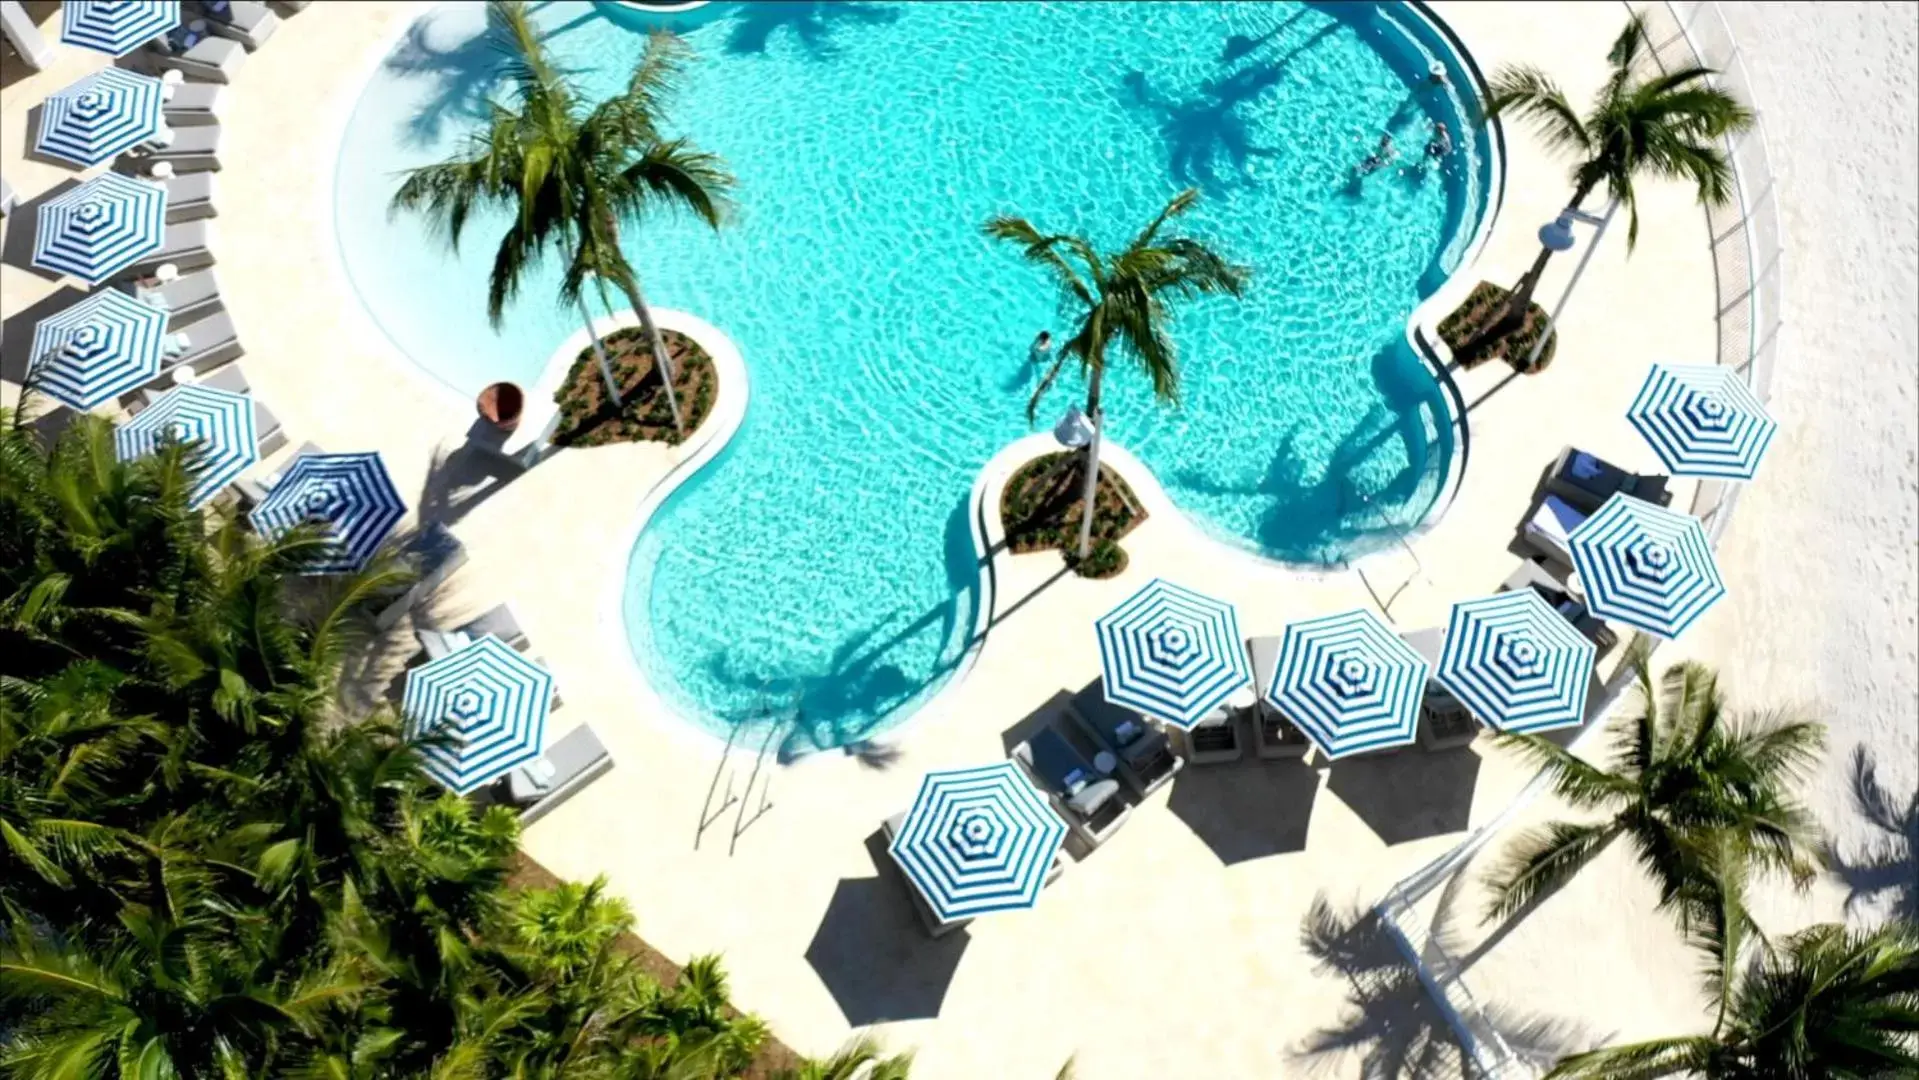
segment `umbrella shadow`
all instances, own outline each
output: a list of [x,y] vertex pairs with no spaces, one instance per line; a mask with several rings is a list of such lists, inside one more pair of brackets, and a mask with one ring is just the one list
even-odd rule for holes
[[791,37],[803,54],[814,61],[831,60],[840,54],[840,44],[835,40],[842,28],[852,26],[884,26],[897,21],[902,12],[898,7],[855,0],[788,0],[788,2],[744,4],[739,7],[725,47],[732,55],[764,55],[776,34]]
[[1275,760],[1255,758],[1229,764],[1197,766],[1190,763],[1175,776],[1168,801],[1168,808],[1227,866],[1304,849],[1313,806],[1318,792],[1319,773],[1300,760]]
[[851,1026],[857,1027],[886,1022],[936,1018],[971,937],[964,928],[933,939],[918,921],[908,889],[913,888],[887,852],[883,832],[877,830],[864,841],[878,875],[871,877],[840,879],[804,956]]
[[39,209],[46,203],[63,195],[79,186],[80,180],[68,177],[50,189],[17,204],[7,215],[8,224],[5,230],[4,241],[0,243],[0,261],[47,281],[59,281],[62,276],[33,265],[32,258],[38,230]]
[[1851,854],[1841,851],[1838,844],[1829,845],[1827,855],[1832,868],[1849,889],[1846,908],[1849,915],[1858,909],[1882,908],[1891,919],[1919,922],[1919,787],[1901,802],[1880,781],[1875,762],[1863,744],[1855,746],[1851,761],[1850,791],[1857,813],[1882,835],[1851,847]]
[[[1346,1014],[1337,1025],[1315,1031],[1291,1052],[1295,1061],[1314,1074],[1447,1080],[1478,1074],[1479,1069],[1376,910],[1358,907],[1337,910],[1323,895],[1316,896],[1302,923],[1300,942],[1320,973],[1342,976],[1347,982]],[[1482,1004],[1481,1015],[1520,1060],[1542,1067],[1595,1042],[1584,1026],[1573,1020]],[[1445,949],[1450,936],[1444,924],[1432,929],[1434,942]],[[1360,1056],[1360,1067],[1354,1070],[1351,1056]]]
[[1407,749],[1393,754],[1360,756],[1332,763],[1327,790],[1342,800],[1388,846],[1466,830],[1482,759],[1468,747],[1435,752]]
[[1337,21],[1329,21],[1289,50],[1274,56],[1272,46],[1284,31],[1307,12],[1303,8],[1257,39],[1235,34],[1227,39],[1221,51],[1220,72],[1187,96],[1172,96],[1157,89],[1145,71],[1131,70],[1120,78],[1126,104],[1155,124],[1165,144],[1170,177],[1182,187],[1197,187],[1211,196],[1254,184],[1249,172],[1252,159],[1278,157],[1283,148],[1260,144],[1245,111],[1278,84],[1293,61],[1342,27]]

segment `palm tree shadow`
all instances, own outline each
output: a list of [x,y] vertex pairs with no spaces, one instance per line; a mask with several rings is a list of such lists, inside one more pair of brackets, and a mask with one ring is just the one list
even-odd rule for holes
[[[458,130],[480,124],[489,118],[494,94],[504,81],[510,60],[495,39],[497,31],[492,15],[483,29],[450,43],[438,40],[448,35],[435,31],[443,16],[435,13],[410,24],[402,40],[381,64],[384,70],[398,76],[431,80],[433,86],[402,128],[408,146],[423,147],[434,145],[449,129]],[[580,24],[576,21],[541,34],[542,41],[548,41]],[[562,74],[573,74],[571,69],[561,68]]]
[[1279,83],[1289,65],[1299,56],[1342,27],[1336,20],[1327,23],[1284,54],[1274,57],[1268,48],[1301,13],[1297,13],[1259,39],[1231,36],[1222,48],[1220,65],[1225,71],[1201,85],[1191,96],[1175,97],[1157,91],[1144,71],[1128,71],[1120,80],[1131,108],[1152,118],[1167,146],[1169,174],[1182,187],[1197,187],[1211,196],[1254,185],[1249,169],[1254,158],[1279,156],[1282,148],[1260,145],[1244,111]]
[[1869,841],[1848,858],[1833,844],[1826,852],[1832,868],[1850,889],[1845,906],[1849,915],[1858,908],[1885,905],[1890,919],[1919,922],[1919,787],[1901,803],[1879,781],[1875,763],[1863,745],[1857,745],[1852,755],[1850,783],[1854,804],[1861,817],[1886,836]]
[[[948,590],[946,598],[914,616],[903,610],[879,616],[871,625],[840,642],[824,662],[796,667],[772,667],[736,651],[716,651],[705,660],[707,676],[733,690],[736,700],[752,700],[754,705],[722,718],[736,727],[757,728],[769,723],[784,725],[777,751],[778,761],[787,763],[820,751],[836,750],[857,758],[867,767],[884,769],[897,760],[897,751],[872,742],[873,735],[928,688],[958,668],[971,644],[971,633],[979,600],[978,583],[980,560],[974,548],[969,521],[970,499],[959,498],[947,521],[945,550]],[[931,668],[908,659],[928,642],[964,642],[958,647],[943,646]]]
[[744,4],[739,8],[738,19],[727,38],[726,50],[735,55],[764,55],[773,37],[782,31],[791,36],[805,55],[816,61],[831,60],[839,54],[840,48],[835,38],[841,27],[849,25],[867,26],[888,25],[898,20],[901,11],[895,7],[855,0],[824,2],[820,0],[792,0],[792,2]]
[[[1320,973],[1342,975],[1348,982],[1347,1014],[1337,1026],[1314,1032],[1291,1054],[1303,1067],[1326,1074],[1445,1079],[1477,1074],[1477,1067],[1375,909],[1357,907],[1339,912],[1321,895],[1316,897],[1301,925],[1301,943]],[[1578,1022],[1490,1006],[1484,1016],[1518,1058],[1540,1064],[1548,1063],[1593,1042]],[[1448,937],[1443,926],[1434,927],[1434,939],[1443,946]],[[1352,1068],[1352,1054],[1360,1054],[1361,1068]]]

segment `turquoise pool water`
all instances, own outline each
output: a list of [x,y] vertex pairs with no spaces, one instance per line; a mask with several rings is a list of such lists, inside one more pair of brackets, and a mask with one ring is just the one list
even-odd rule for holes
[[[1442,486],[1451,448],[1437,385],[1402,342],[1406,315],[1454,266],[1485,208],[1485,153],[1453,87],[1470,84],[1449,55],[1449,86],[1427,81],[1436,54],[1409,36],[1410,15],[1395,5],[904,3],[712,4],[684,29],[700,56],[672,113],[676,128],[726,158],[739,178],[738,215],[719,236],[666,218],[627,231],[629,251],[653,302],[702,315],[735,339],[752,375],[746,423],[725,451],[668,500],[639,537],[623,587],[632,651],[653,685],[683,715],[720,736],[759,716],[785,721],[785,753],[859,743],[907,714],[954,670],[974,627],[979,585],[964,504],[978,467],[1026,428],[1027,345],[1039,328],[1068,329],[1043,276],[978,233],[988,216],[1011,212],[1118,247],[1182,187],[1199,186],[1205,197],[1179,226],[1253,268],[1247,297],[1183,305],[1173,330],[1184,372],[1180,407],[1156,406],[1143,380],[1122,365],[1107,382],[1110,433],[1155,469],[1174,501],[1212,535],[1282,560],[1330,565],[1381,544],[1423,515]],[[496,70],[474,5],[448,5],[422,21],[376,75],[349,125],[339,162],[337,212],[344,265],[377,322],[429,374],[465,394],[499,378],[529,384],[578,319],[551,300],[557,266],[532,279],[497,334],[483,318],[486,273],[500,222],[478,221],[456,257],[412,219],[389,220],[384,208],[403,168],[437,159],[475,122]],[[612,93],[644,39],[583,2],[535,5],[551,46],[595,98]],[[1353,170],[1385,129],[1396,133],[1401,162],[1354,185]],[[1416,167],[1435,118],[1447,119],[1458,151],[1440,168]],[[1084,390],[1067,376],[1041,416],[1047,425]]]

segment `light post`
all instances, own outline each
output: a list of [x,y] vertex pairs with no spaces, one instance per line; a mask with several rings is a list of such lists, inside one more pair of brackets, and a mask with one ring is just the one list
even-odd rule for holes
[[1556,333],[1556,325],[1563,310],[1596,250],[1619,204],[1615,199],[1608,206],[1603,216],[1597,217],[1572,208],[1564,209],[1555,220],[1541,227],[1538,234],[1540,243],[1553,251],[1563,253],[1575,246],[1574,222],[1594,226],[1595,230],[1573,273],[1572,277],[1548,318],[1547,327],[1529,353],[1524,369],[1532,372],[1545,345]]

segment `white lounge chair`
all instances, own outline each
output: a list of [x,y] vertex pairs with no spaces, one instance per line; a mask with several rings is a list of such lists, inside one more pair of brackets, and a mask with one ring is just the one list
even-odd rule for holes
[[203,219],[170,225],[166,229],[161,248],[130,267],[123,276],[129,278],[146,277],[163,265],[171,263],[179,273],[184,274],[213,265],[214,259],[209,246],[213,237],[212,221]]
[[172,165],[175,173],[182,173],[221,169],[218,153],[221,138],[221,129],[217,123],[165,129],[171,138],[142,145],[128,152],[128,160],[148,168],[162,162]]
[[1276,669],[1282,638],[1275,636],[1249,638],[1247,645],[1254,678],[1254,687],[1261,693],[1255,708],[1253,743],[1257,756],[1264,759],[1302,758],[1312,749],[1312,742],[1264,697],[1264,690],[1271,685]]
[[[1435,678],[1429,678],[1424,688],[1417,734],[1420,745],[1430,751],[1453,749],[1471,744],[1480,731],[1479,723],[1465,706]],[[1445,628],[1429,627],[1402,633],[1400,638],[1424,659],[1431,671],[1437,671],[1445,642]]]
[[141,62],[154,73],[177,70],[187,77],[218,83],[228,83],[244,62],[248,52],[241,44],[228,38],[210,35],[195,37],[191,30],[185,37],[169,39],[192,42],[183,48],[152,46],[145,50]]
[[[222,84],[194,81],[190,82],[177,78],[163,90],[165,96],[164,109],[165,122],[172,128],[190,127],[217,123],[227,95],[226,88]],[[179,76],[179,71],[168,71],[166,75]]]
[[160,378],[169,380],[173,372],[184,366],[203,374],[244,355],[230,314],[223,310],[189,324],[182,330],[171,335],[168,345],[171,354],[163,362]]
[[168,331],[173,332],[197,321],[221,306],[218,284],[211,270],[205,270],[149,286],[136,285],[133,291],[136,297],[167,311],[169,315]]
[[523,826],[532,823],[611,768],[615,762],[589,726],[583,724],[547,747],[540,757],[510,771],[505,778],[506,795],[513,804],[521,807],[520,818]]
[[444,523],[434,522],[421,528],[401,546],[398,557],[414,574],[413,582],[390,598],[376,604],[375,627],[382,631],[389,629],[425,595],[436,589],[465,563],[467,556],[463,544]]
[[0,178],[0,218],[8,215],[17,204],[17,194],[10,183],[3,178]]
[[241,42],[249,51],[256,50],[270,38],[281,21],[265,4],[243,0],[204,0],[195,6],[198,14],[204,18],[209,32]]
[[315,443],[307,442],[279,465],[257,479],[244,476],[232,483],[228,488],[240,497],[242,507],[256,506],[263,501],[268,491],[282,479],[286,470],[299,458],[311,454],[325,453],[323,449]]
[[1569,565],[1574,564],[1570,546],[1570,535],[1588,516],[1553,494],[1547,494],[1534,514],[1524,525],[1524,535],[1527,541],[1542,552]]
[[164,178],[168,193],[166,223],[172,224],[209,218],[217,214],[214,204],[215,192],[215,177],[212,171],[197,171]]
[[492,634],[514,649],[524,652],[530,647],[530,641],[507,604],[501,603],[478,617],[450,631],[425,628],[416,630],[416,637],[430,660],[437,659],[485,635]]

